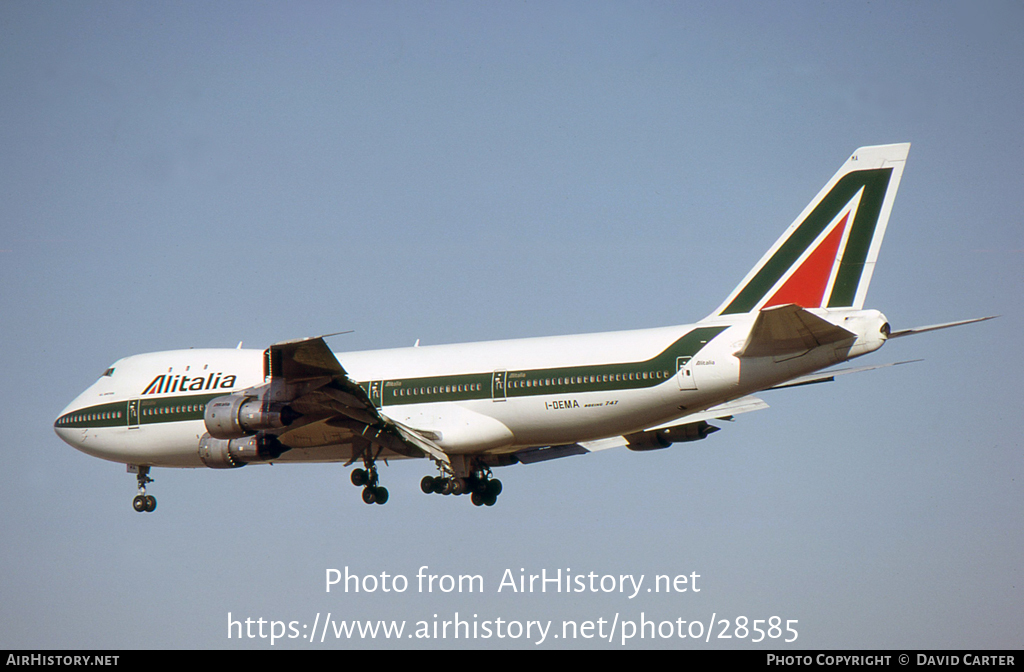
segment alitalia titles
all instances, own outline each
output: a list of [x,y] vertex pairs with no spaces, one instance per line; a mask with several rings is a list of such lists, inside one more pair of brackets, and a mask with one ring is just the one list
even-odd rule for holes
[[143,390],[142,395],[166,394],[175,392],[215,390],[233,388],[237,379],[237,375],[225,375],[221,372],[211,373],[206,376],[189,376],[182,374],[162,374],[158,376]]

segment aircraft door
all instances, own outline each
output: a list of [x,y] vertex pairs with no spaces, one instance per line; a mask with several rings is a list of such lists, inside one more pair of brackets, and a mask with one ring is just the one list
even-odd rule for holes
[[139,429],[140,423],[140,400],[136,399],[132,399],[127,402],[126,410],[128,429]]
[[691,364],[692,358],[688,356],[683,357],[678,357],[676,361],[677,374],[676,375],[680,390],[696,390],[697,386]]
[[504,370],[495,370],[492,375],[492,400],[496,402],[506,400],[506,376],[507,372]]
[[383,381],[370,381],[368,387],[369,385],[368,395],[371,402],[376,408],[380,408],[382,405],[382,397]]

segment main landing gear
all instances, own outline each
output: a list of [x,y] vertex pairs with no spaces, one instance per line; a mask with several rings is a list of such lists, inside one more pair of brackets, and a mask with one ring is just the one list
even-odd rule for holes
[[358,487],[363,487],[362,496],[363,501],[367,504],[380,504],[382,505],[388,501],[389,495],[388,490],[384,487],[378,485],[378,474],[375,466],[371,460],[367,465],[367,469],[357,468],[351,472],[351,482]]
[[134,498],[132,503],[133,509],[137,512],[154,512],[158,503],[154,496],[146,494],[146,484],[154,481],[148,475],[150,466],[138,466],[136,470],[138,486],[138,495]]
[[437,477],[425,476],[421,481],[421,490],[426,494],[459,495],[471,493],[471,501],[476,506],[493,506],[502,490],[501,481],[492,477],[489,469],[484,467],[474,471],[465,477],[451,477],[443,475]]

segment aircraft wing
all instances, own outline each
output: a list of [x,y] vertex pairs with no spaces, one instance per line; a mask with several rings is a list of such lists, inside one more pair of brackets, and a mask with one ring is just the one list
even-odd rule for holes
[[284,402],[303,416],[277,436],[282,443],[294,448],[339,444],[352,444],[354,457],[369,447],[379,454],[385,449],[403,457],[426,457],[449,464],[448,457],[438,445],[426,436],[381,414],[372,402],[366,390],[351,379],[321,336],[278,343],[270,346],[266,352],[266,366],[271,388],[271,400]]
[[[652,449],[656,447],[667,447],[670,442],[681,442],[702,439],[719,428],[706,424],[708,420],[730,420],[737,414],[768,408],[768,404],[755,396],[746,396],[682,418],[626,436],[616,436],[590,441],[546,447],[534,448],[518,451],[515,455],[520,462],[527,464],[594,452],[628,445],[637,450]],[[644,443],[645,435],[661,434],[668,442],[651,444],[648,448],[637,448]]]
[[750,395],[723,403],[703,411],[688,415],[681,419],[650,428],[645,431],[657,431],[671,428],[685,424],[690,424],[712,420],[732,420],[733,416],[744,413],[768,408],[769,404],[757,397]]

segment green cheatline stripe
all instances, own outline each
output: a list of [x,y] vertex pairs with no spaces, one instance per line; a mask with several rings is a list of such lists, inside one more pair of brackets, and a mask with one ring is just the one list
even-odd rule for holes
[[794,232],[724,310],[721,314],[737,314],[750,312],[764,297],[859,190],[864,189],[832,293],[828,302],[828,307],[852,306],[893,168],[882,168],[852,172],[841,178]]
[[[676,363],[678,358],[690,358],[727,327],[702,327],[689,332],[653,358],[644,361],[524,370],[509,370],[504,373],[504,394],[494,394],[495,373],[484,373],[388,380],[383,381],[383,406],[448,401],[459,401],[497,397],[510,399],[545,395],[637,389],[656,386],[671,378],[676,371]],[[360,383],[378,406],[382,401],[371,395],[369,383]]]
[[[679,358],[692,358],[709,342],[728,327],[702,327],[689,332],[653,358],[644,361],[585,366],[506,371],[504,398],[515,398],[559,394],[636,389],[656,386],[671,378],[676,373],[676,363]],[[491,399],[493,394],[494,372],[375,381],[382,384],[384,405],[397,405],[481,399]],[[139,409],[138,423],[142,425],[172,422],[203,420],[205,404],[222,394],[157,397],[138,399]],[[129,400],[88,407],[62,416],[54,424],[59,428],[126,427],[129,423],[128,410]],[[372,382],[360,382],[369,395]],[[428,393],[418,394],[420,389],[430,389]],[[380,405],[380,399],[371,397],[376,405]],[[417,390],[416,394],[399,391]]]
[[[210,400],[229,392],[224,393],[180,396],[154,397],[96,405],[66,414],[56,420],[55,428],[73,428],[124,427],[130,425],[140,425],[197,420],[203,420],[205,406]],[[139,405],[138,418],[129,418],[129,405],[133,400]]]

